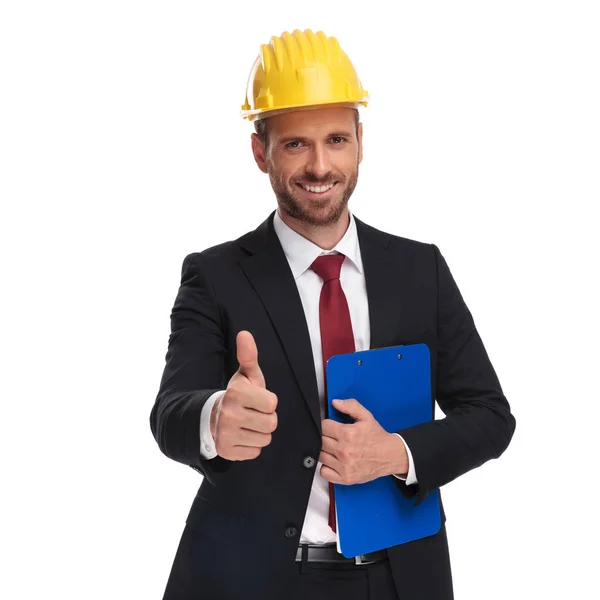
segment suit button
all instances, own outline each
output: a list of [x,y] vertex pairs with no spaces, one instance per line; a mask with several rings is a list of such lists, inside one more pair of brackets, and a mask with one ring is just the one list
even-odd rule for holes
[[293,527],[289,527],[285,529],[285,536],[289,539],[293,538],[298,535],[298,532],[297,528]]
[[308,469],[313,467],[314,466],[316,462],[314,458],[310,456],[306,456],[303,461],[303,466]]

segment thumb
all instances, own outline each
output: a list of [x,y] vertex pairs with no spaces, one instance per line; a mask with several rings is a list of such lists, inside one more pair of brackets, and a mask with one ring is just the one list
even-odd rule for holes
[[337,399],[332,401],[332,404],[335,409],[350,416],[357,421],[360,420],[364,420],[372,417],[371,413],[367,408],[362,405],[355,399],[339,400]]
[[253,335],[247,331],[240,331],[236,339],[237,349],[237,359],[240,366],[239,373],[246,377],[252,384],[266,389],[264,377],[258,363],[258,350]]

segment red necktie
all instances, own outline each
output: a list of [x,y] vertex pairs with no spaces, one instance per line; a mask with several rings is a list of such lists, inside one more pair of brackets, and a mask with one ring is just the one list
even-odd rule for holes
[[[351,353],[355,351],[355,343],[347,300],[342,288],[340,278],[341,267],[346,255],[340,254],[321,255],[311,264],[311,269],[324,280],[321,291],[319,309],[324,374],[325,380],[325,398],[327,399],[326,365],[329,358],[334,355]],[[336,533],[335,505],[333,484],[329,483],[330,508],[329,513],[329,525]],[[326,417],[328,412],[326,400]]]

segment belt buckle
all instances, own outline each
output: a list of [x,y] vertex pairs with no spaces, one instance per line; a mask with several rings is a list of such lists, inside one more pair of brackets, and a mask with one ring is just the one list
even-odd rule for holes
[[372,561],[364,560],[363,561],[363,556],[365,555],[359,555],[355,557],[355,564],[358,565],[362,565],[371,564]]

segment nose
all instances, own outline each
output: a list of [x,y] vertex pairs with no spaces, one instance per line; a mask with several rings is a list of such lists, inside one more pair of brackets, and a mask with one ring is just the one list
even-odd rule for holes
[[310,173],[312,173],[315,178],[320,180],[324,180],[331,170],[331,165],[327,151],[321,144],[316,144],[311,148],[310,157],[305,169]]

